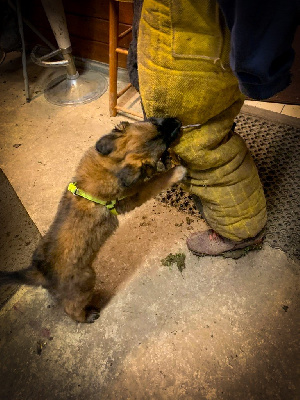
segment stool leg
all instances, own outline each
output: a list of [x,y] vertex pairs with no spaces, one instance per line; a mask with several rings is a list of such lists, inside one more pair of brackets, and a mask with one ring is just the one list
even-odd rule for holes
[[118,55],[116,49],[118,46],[118,36],[119,14],[119,6],[118,1],[110,0],[109,3],[109,108],[110,116],[115,117],[117,114],[116,106],[117,104],[117,77],[118,59]]
[[20,35],[22,44],[22,57],[23,73],[25,89],[26,102],[28,103],[30,102],[29,85],[27,70],[27,66],[26,53],[25,43],[23,27],[23,23],[21,11],[21,7],[20,0],[17,0],[17,12],[19,31]]
[[69,63],[67,66],[67,72],[70,77],[74,78],[78,75],[76,69],[75,65],[74,60],[71,53],[72,51],[70,39],[62,0],[41,0],[46,14],[54,35],[58,44],[58,46],[61,50],[64,57]]

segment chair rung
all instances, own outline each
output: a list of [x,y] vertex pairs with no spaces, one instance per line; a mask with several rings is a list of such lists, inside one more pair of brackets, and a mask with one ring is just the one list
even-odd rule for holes
[[121,96],[129,90],[132,86],[132,85],[130,82],[128,85],[117,93],[117,98],[121,97]]
[[120,54],[123,54],[128,55],[128,50],[126,49],[121,48],[117,47],[115,51]]
[[120,111],[130,114],[143,119],[144,118],[143,115],[130,110],[123,107],[117,106],[115,108]]
[[132,27],[129,28],[120,34],[118,37],[120,39],[124,37],[132,31]]

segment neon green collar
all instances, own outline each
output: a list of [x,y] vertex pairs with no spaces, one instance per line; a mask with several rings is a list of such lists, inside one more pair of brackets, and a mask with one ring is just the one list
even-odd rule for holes
[[101,205],[105,206],[112,214],[117,215],[118,215],[117,210],[116,212],[115,206],[117,201],[116,200],[108,201],[104,201],[99,199],[92,196],[80,189],[76,187],[77,183],[75,182],[71,182],[68,186],[68,190],[75,195],[78,196],[82,197],[88,200]]

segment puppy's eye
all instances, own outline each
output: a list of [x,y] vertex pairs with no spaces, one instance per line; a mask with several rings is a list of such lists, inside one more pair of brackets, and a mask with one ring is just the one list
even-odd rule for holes
[[150,164],[143,164],[142,168],[142,172],[143,176],[150,177],[156,172],[156,170],[155,166],[154,166]]
[[136,167],[132,165],[127,165],[120,170],[117,175],[118,178],[120,183],[123,187],[128,187],[132,185],[137,182],[137,181],[140,177],[141,173],[141,169]]

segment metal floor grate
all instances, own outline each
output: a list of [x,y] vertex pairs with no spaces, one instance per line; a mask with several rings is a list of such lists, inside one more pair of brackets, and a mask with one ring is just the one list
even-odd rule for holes
[[[279,248],[291,257],[300,259],[300,168],[300,129],[285,123],[271,121],[263,118],[248,114],[240,113],[236,120],[236,126],[235,131],[243,137],[255,160],[264,188],[267,201],[268,220],[266,242],[273,247]],[[157,198],[161,202],[175,207],[181,211],[193,215],[199,215],[191,196],[186,193],[178,186],[169,190]]]

